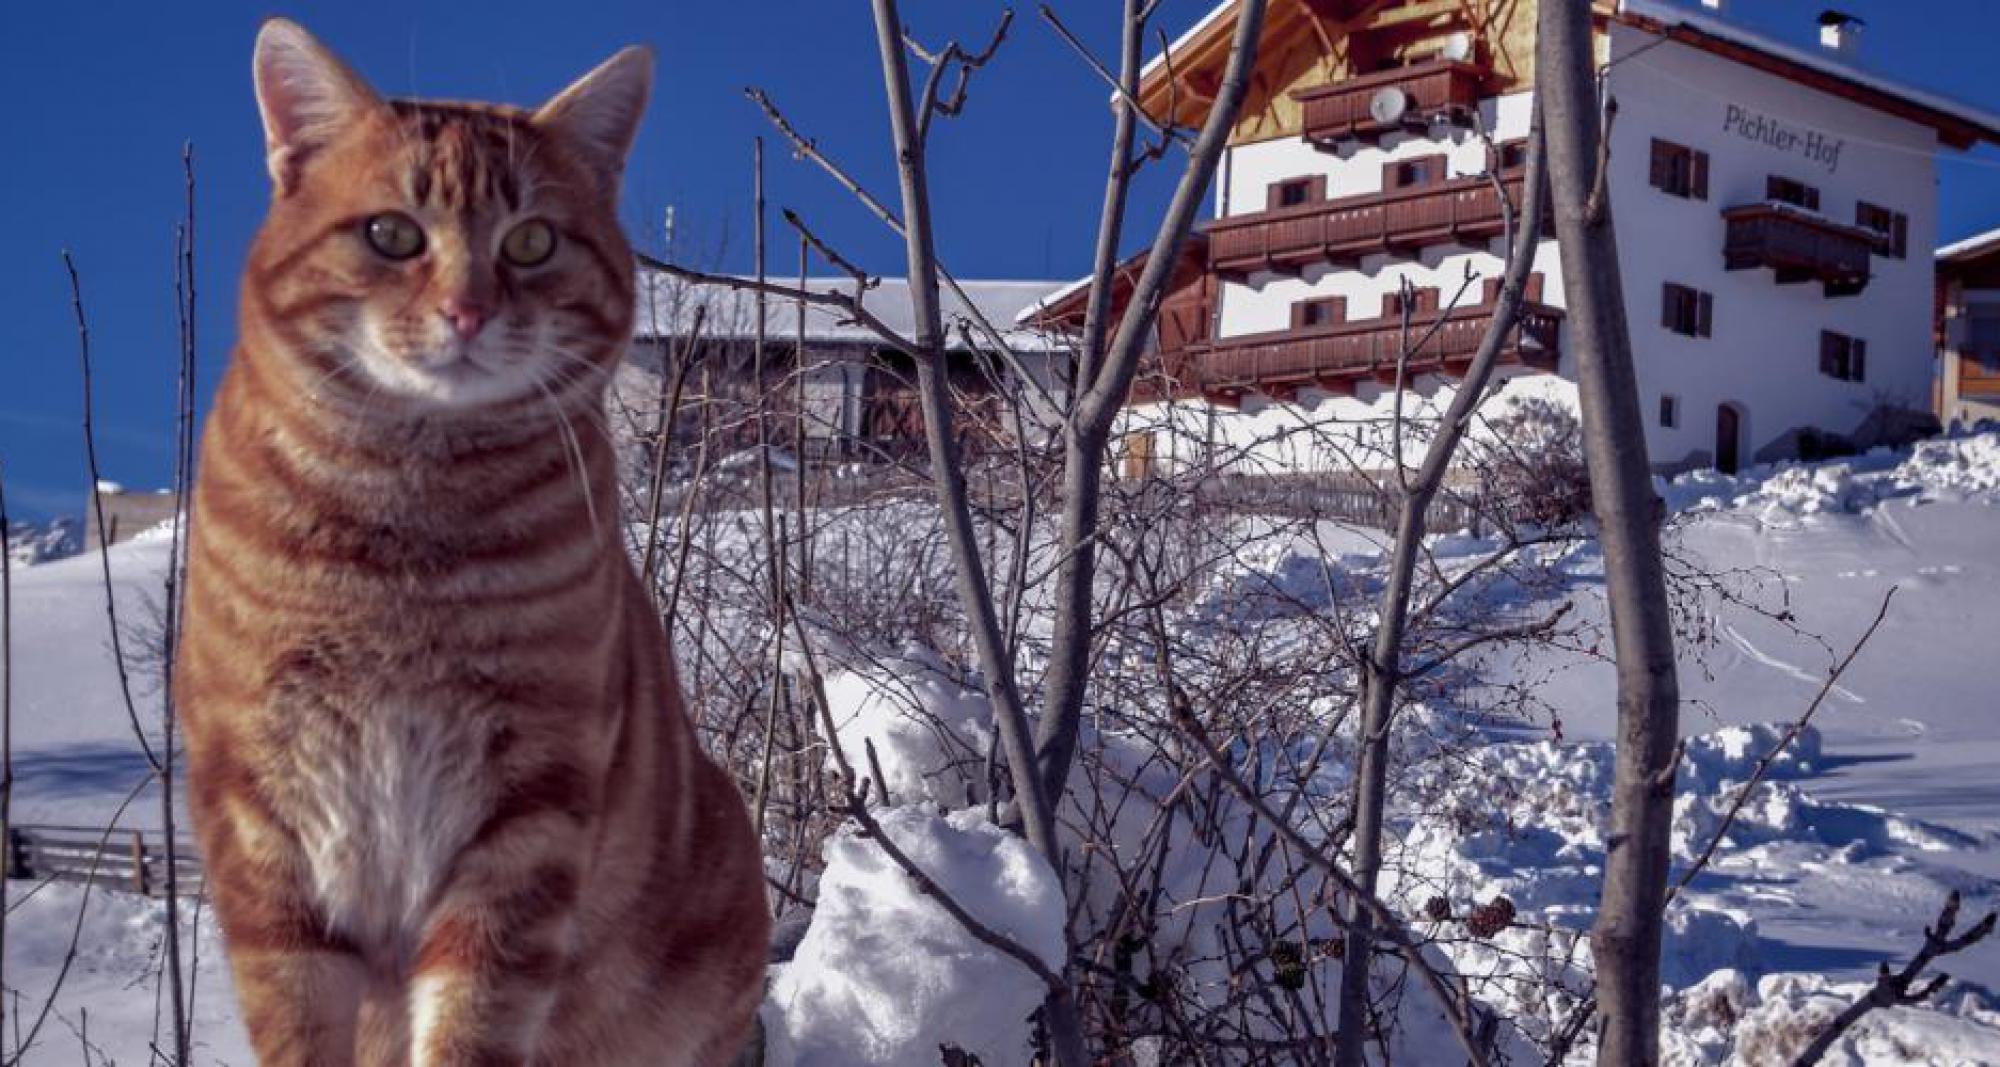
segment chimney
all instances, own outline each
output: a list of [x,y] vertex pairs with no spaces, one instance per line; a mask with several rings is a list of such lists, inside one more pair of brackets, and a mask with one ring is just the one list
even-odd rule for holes
[[1829,9],[1822,12],[1818,19],[1821,45],[1828,50],[1844,58],[1852,58],[1858,53],[1860,29],[1864,25],[1863,20],[1840,11]]

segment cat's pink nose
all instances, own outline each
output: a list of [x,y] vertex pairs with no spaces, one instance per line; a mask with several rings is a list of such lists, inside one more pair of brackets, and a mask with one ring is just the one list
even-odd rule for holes
[[446,299],[440,308],[441,314],[449,321],[454,331],[461,339],[469,341],[478,334],[490,317],[489,310],[477,303],[459,298]]

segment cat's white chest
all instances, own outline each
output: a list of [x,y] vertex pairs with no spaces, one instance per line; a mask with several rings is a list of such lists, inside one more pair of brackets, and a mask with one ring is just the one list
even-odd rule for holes
[[360,722],[358,742],[323,754],[304,753],[305,774],[319,811],[304,821],[302,836],[314,889],[331,927],[370,949],[404,958],[416,950],[428,913],[452,873],[454,862],[491,807],[492,792],[483,758],[484,742],[466,718],[410,703],[392,703],[375,708]]

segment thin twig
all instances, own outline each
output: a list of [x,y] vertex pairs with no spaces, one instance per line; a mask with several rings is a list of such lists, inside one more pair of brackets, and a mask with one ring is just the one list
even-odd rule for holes
[[1177,726],[1199,746],[1218,777],[1293,847],[1306,862],[1323,872],[1371,914],[1442,1007],[1463,1050],[1474,1067],[1487,1067],[1490,1061],[1478,1039],[1475,1026],[1467,1013],[1468,1005],[1452,993],[1442,977],[1426,958],[1404,921],[1371,893],[1363,893],[1350,875],[1321,849],[1275,813],[1264,799],[1243,780],[1183,702],[1170,702]]
[[111,649],[130,726],[151,769],[158,772],[162,763],[154,752],[139,721],[123,650],[109,559],[111,531],[107,527],[102,497],[102,484],[95,446],[92,419],[92,380],[88,323],[81,293],[80,279],[69,250],[63,250],[61,257],[69,278],[73,309],[77,326],[83,395],[82,427],[98,534],[106,610],[109,625]]
[[1876,981],[1869,991],[1846,1008],[1792,1061],[1792,1067],[1814,1067],[1842,1035],[1868,1013],[1878,1008],[1919,1005],[1938,995],[1950,977],[1939,973],[1921,987],[1914,985],[1933,960],[1963,951],[1988,937],[2000,919],[2000,913],[1989,912],[1984,918],[1961,934],[1953,935],[1961,904],[1960,892],[1952,890],[1942,908],[1936,923],[1925,930],[1923,946],[1903,969],[1892,974],[1886,962],[1879,965]]

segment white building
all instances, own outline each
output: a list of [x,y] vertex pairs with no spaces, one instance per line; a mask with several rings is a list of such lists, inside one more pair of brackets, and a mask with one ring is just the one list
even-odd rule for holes
[[[1622,0],[1599,5],[1596,52],[1615,103],[1608,183],[1652,461],[1661,468],[1740,464],[1878,441],[1911,431],[1932,409],[1936,154],[2000,138],[2000,118],[1876,76],[1860,62],[1855,25],[1824,19],[1821,45],[1789,45],[1734,25],[1718,1]],[[1164,376],[1136,394],[1127,415],[1132,451],[1256,470],[1379,467],[1394,401],[1393,370],[1406,335],[1421,338],[1408,410],[1443,404],[1483,330],[1505,247],[1490,165],[1516,194],[1531,106],[1534,0],[1272,0],[1251,95],[1217,176],[1217,218],[1206,226],[1165,305],[1158,347]],[[1528,313],[1502,368],[1501,398],[1535,396],[1574,407],[1573,361],[1563,345],[1561,263],[1551,233],[1537,252]],[[1188,124],[1202,120],[1233,35],[1236,0],[1227,0],[1148,68],[1140,99]],[[1059,295],[1040,314],[1059,320],[1070,312]]]

